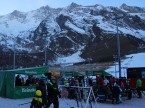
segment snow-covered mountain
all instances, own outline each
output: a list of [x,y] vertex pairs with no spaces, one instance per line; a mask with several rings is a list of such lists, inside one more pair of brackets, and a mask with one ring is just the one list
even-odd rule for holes
[[62,8],[54,9],[47,6],[39,8],[39,9],[28,12],[20,12],[16,10],[11,13],[4,16],[0,16],[0,50],[4,52],[12,51],[15,43],[15,45],[17,52],[27,52],[32,54],[37,53],[42,54],[46,47],[47,53],[48,51],[47,57],[49,60],[58,61],[58,58],[67,57],[73,54],[77,54],[85,61],[88,57],[93,62],[104,61],[108,61],[112,59],[112,55],[117,53],[116,32],[116,20],[117,22],[119,31],[121,47],[121,54],[122,56],[126,54],[144,51],[145,41],[144,43],[145,37],[145,8],[133,6],[129,6],[123,3],[119,8],[115,7],[106,7],[97,4],[92,6],[84,6],[73,3],[66,7]]

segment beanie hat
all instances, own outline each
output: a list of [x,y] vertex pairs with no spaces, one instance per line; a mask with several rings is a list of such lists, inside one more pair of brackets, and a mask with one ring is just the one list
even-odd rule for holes
[[42,96],[42,92],[39,90],[37,90],[36,93],[37,96]]

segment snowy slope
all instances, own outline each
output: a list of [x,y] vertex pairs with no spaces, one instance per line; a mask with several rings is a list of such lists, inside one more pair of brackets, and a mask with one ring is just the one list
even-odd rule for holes
[[74,63],[82,62],[85,60],[83,59],[78,55],[80,55],[80,51],[78,52],[66,57],[60,57],[56,60],[56,64],[61,64],[65,66],[72,65]]

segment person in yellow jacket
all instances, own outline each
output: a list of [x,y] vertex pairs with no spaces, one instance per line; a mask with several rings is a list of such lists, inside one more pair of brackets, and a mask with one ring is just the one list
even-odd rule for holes
[[36,90],[36,92],[35,96],[34,96],[30,106],[30,108],[42,108],[42,92],[40,90]]

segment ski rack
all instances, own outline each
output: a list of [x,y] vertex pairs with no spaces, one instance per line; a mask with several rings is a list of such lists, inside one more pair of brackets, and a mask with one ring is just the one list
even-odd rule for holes
[[87,108],[88,103],[89,105],[89,100],[92,93],[95,103],[97,102],[93,91],[92,87],[85,87],[75,86],[71,86],[59,85],[59,87],[66,87],[77,88],[81,89],[79,88],[86,89],[90,89],[89,94],[87,98],[87,99],[86,103],[85,108]]

